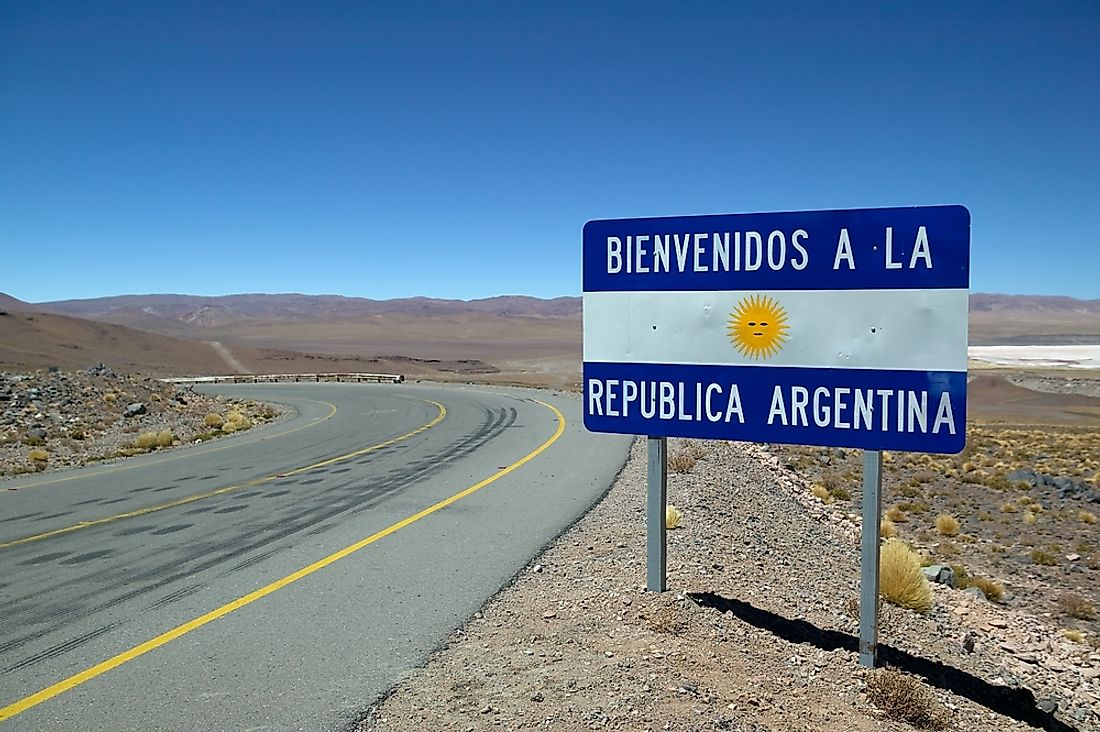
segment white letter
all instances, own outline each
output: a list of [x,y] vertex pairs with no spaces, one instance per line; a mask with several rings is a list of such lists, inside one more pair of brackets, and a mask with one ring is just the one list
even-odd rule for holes
[[622,417],[628,417],[630,403],[636,399],[638,394],[638,387],[636,382],[623,380],[623,406]]
[[609,379],[606,384],[607,390],[605,397],[605,406],[606,416],[611,417],[616,417],[621,415],[614,409],[613,403],[617,397],[617,395],[613,390],[620,382],[616,379]]
[[888,429],[889,405],[888,399],[892,392],[891,390],[883,389],[877,389],[876,392],[880,399],[881,413],[881,431],[886,432]]
[[885,265],[885,269],[898,269],[902,268],[902,263],[894,261],[892,257],[892,227],[886,227],[885,252],[885,256],[886,260]]
[[597,379],[588,379],[589,403],[588,413],[595,416],[603,416],[601,401],[603,394],[603,382]]
[[821,404],[822,397],[828,398],[829,394],[829,390],[824,387],[819,387],[815,389],[813,398],[814,420],[816,425],[820,427],[827,427],[832,420],[829,406]]
[[838,270],[842,259],[847,261],[849,270],[854,270],[856,267],[847,229],[843,227],[840,232],[838,243],[834,260],[833,269]]
[[[776,230],[769,234],[768,241],[768,263],[770,268],[775,271],[782,269],[786,260],[786,242],[784,232]],[[773,257],[774,243],[778,239],[778,262]]]
[[694,236],[694,271],[699,272],[705,272],[709,271],[706,265],[702,263],[701,259],[705,251],[702,244],[709,235],[705,233],[696,233]]
[[673,234],[675,252],[678,265],[678,271],[683,273],[686,269],[687,258],[690,242],[691,234],[684,234],[682,241],[679,234]]
[[834,390],[834,397],[835,401],[834,410],[834,427],[838,429],[850,429],[850,424],[842,418],[842,412],[849,407],[844,399],[850,393],[851,389],[846,387],[836,387]]
[[854,429],[860,429],[860,424],[861,418],[865,429],[872,429],[873,407],[873,390],[855,390],[855,413],[853,423]]
[[643,257],[647,254],[645,246],[649,239],[649,235],[643,235],[634,237],[634,243],[635,247],[634,252],[635,266],[634,268],[636,273],[649,273],[650,269],[643,261]]
[[741,405],[738,386],[733,383],[731,390],[725,416],[725,422],[730,422],[731,417],[736,414],[740,424],[744,424],[744,418]]
[[933,428],[933,434],[938,434],[941,424],[946,424],[951,435],[956,434],[956,431],[950,399],[950,394],[946,391],[941,393]]
[[669,272],[669,239],[668,235],[663,236],[659,235],[654,235],[654,272]]
[[712,236],[712,270],[729,272],[729,232],[724,232],[723,234],[715,233]]
[[763,249],[762,238],[760,233],[753,231],[745,232],[745,271],[752,271],[759,270],[761,266],[763,258]]
[[782,392],[780,385],[774,387],[768,421],[769,426],[773,423],[775,417],[778,416],[785,427],[788,424]]
[[808,264],[808,253],[800,241],[808,237],[808,233],[802,229],[798,229],[792,235],[791,241],[792,245],[797,251],[801,255],[801,259],[792,260],[791,265],[795,270],[804,270]]
[[907,431],[911,433],[914,432],[914,421],[918,424],[922,433],[927,433],[927,400],[928,394],[925,390],[920,392],[919,403],[915,392],[909,391],[908,414],[908,426]]
[[809,400],[809,392],[805,387],[797,386],[791,386],[792,404],[792,413],[791,418],[792,426],[796,426],[801,422],[802,426],[809,426],[809,422],[806,415],[806,410]]
[[616,237],[607,237],[607,274],[615,274],[620,272],[622,268],[622,242],[620,238]]
[[674,417],[675,413],[675,389],[672,383],[662,381],[660,384],[660,410],[659,415],[660,419],[670,419]]
[[[640,408],[643,419],[652,419],[656,413],[656,382],[647,382],[643,381],[641,385],[641,403]],[[648,385],[648,400],[647,397],[647,383]]]
[[685,397],[685,386],[683,382],[678,382],[678,393],[677,418],[681,421],[691,421],[692,418],[690,414],[686,413],[684,410],[686,400]]
[[927,234],[925,226],[920,226],[918,230],[909,266],[910,269],[914,269],[918,258],[923,259],[927,269],[932,269],[932,262]]
[[707,386],[705,400],[705,407],[708,420],[712,422],[719,422],[722,418],[722,413],[713,411],[711,407],[712,403],[712,398],[714,393],[721,394],[721,387],[717,384],[712,383]]

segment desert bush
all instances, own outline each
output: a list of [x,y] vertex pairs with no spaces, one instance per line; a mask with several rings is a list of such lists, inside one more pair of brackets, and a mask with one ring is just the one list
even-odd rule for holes
[[869,673],[866,684],[866,693],[869,701],[881,710],[891,719],[909,724],[918,729],[925,730],[942,730],[947,726],[948,714],[935,698],[931,692],[916,679],[892,668],[882,668]]
[[993,580],[986,578],[972,578],[969,585],[979,588],[987,599],[993,602],[999,602],[1003,599],[1005,590],[1003,585]]
[[960,522],[952,516],[945,514],[939,514],[935,520],[935,525],[937,532],[944,536],[955,536],[959,533],[960,527]]
[[1031,551],[1029,556],[1033,563],[1043,566],[1055,566],[1057,563],[1057,559],[1054,555],[1047,551],[1042,549],[1036,548]]
[[832,503],[833,499],[828,489],[824,486],[820,484],[814,484],[811,488],[811,493],[816,497],[826,504]]
[[1012,503],[1005,503],[1000,506],[1000,511],[1004,513],[1015,513],[1019,510],[1016,505]]
[[74,428],[70,430],[69,435],[71,439],[83,441],[87,436],[85,430],[81,428]]
[[203,423],[206,427],[219,428],[224,425],[225,421],[221,416],[216,413],[209,413],[203,418]]
[[665,516],[666,528],[671,529],[677,528],[681,525],[682,515],[681,511],[675,506],[669,503],[666,507],[666,512]]
[[834,499],[842,501],[847,501],[851,499],[850,491],[844,485],[836,485],[829,487],[829,494]]
[[238,429],[236,423],[227,421],[223,424],[221,428],[222,432],[228,434],[235,433]]
[[163,400],[162,399],[161,395],[157,393],[154,393],[150,395],[150,400],[155,402],[159,402]]
[[671,455],[667,459],[668,470],[678,473],[685,473],[690,472],[698,460],[686,452],[681,451]]
[[1030,525],[1034,525],[1038,521],[1037,517],[1035,513],[1029,510],[1023,517],[1024,523]]
[[879,572],[880,592],[886,600],[896,605],[924,613],[930,611],[932,604],[932,592],[926,579],[921,571],[921,557],[905,543],[897,539],[890,539],[885,542],[881,549]]
[[45,463],[48,459],[49,455],[46,449],[37,448],[29,451],[27,457],[34,463]]
[[1075,643],[1084,643],[1084,634],[1080,630],[1074,629],[1068,629],[1063,632],[1063,637]]
[[893,538],[897,536],[897,529],[895,523],[887,519],[883,519],[880,523],[880,536],[885,539]]
[[237,423],[238,422],[245,418],[244,414],[237,410],[231,410],[226,416],[226,421]]
[[153,432],[147,432],[138,436],[134,441],[134,446],[143,450],[147,450],[155,448],[157,445],[157,433]]
[[1080,510],[1077,515],[1078,520],[1084,523],[1093,524],[1097,522],[1097,516],[1094,514],[1086,510]]
[[1059,597],[1057,602],[1058,606],[1063,612],[1071,617],[1083,620],[1092,620],[1096,615],[1096,608],[1088,599],[1074,592],[1063,592]]
[[174,435],[171,431],[165,430],[157,434],[156,443],[158,447],[168,447],[172,445],[175,439]]
[[109,392],[103,395],[104,401],[109,402],[107,403],[112,403],[116,401],[119,396],[113,392]]
[[899,523],[907,521],[907,515],[902,509],[897,506],[893,506],[885,512],[885,518],[895,523]]

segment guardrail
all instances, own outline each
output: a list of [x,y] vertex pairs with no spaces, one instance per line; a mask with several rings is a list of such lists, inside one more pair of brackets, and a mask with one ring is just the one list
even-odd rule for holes
[[301,374],[242,374],[222,376],[182,377],[159,379],[163,382],[177,384],[255,383],[292,382],[319,382],[323,381],[354,382],[403,383],[404,375],[368,373],[303,373]]

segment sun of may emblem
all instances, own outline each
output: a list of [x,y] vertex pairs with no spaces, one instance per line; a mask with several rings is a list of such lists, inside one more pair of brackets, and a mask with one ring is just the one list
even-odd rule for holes
[[728,327],[728,334],[735,348],[744,356],[755,359],[769,358],[779,351],[787,339],[787,314],[778,302],[768,296],[757,295],[745,297],[740,301],[731,315]]

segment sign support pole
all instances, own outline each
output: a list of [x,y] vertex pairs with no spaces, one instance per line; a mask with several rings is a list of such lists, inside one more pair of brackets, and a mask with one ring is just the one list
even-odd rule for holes
[[667,437],[648,437],[647,493],[647,589],[651,592],[664,592],[666,588],[666,514],[667,492]]
[[864,450],[863,455],[863,486],[861,556],[859,662],[863,667],[874,668],[877,660],[880,539],[882,464],[882,450]]

